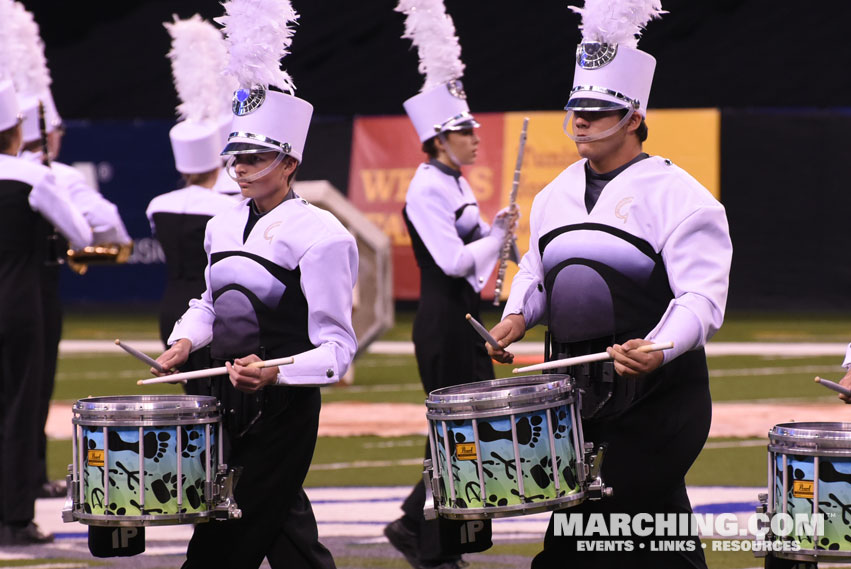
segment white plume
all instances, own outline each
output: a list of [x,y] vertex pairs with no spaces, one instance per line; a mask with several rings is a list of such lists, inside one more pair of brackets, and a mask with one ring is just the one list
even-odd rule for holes
[[281,59],[288,54],[294,32],[293,27],[298,17],[289,0],[230,0],[223,5],[227,14],[214,20],[223,25],[230,56],[227,72],[237,79],[239,87],[249,89],[256,86],[274,86],[293,95],[295,88],[291,78],[287,72],[281,69]]
[[662,10],[661,0],[585,0],[583,8],[568,6],[571,10],[579,14],[582,19],[581,28],[583,41],[595,41],[604,43],[625,45],[633,48],[637,47],[638,38],[649,21],[660,16],[666,12]]
[[421,91],[425,91],[433,87],[461,77],[465,67],[461,59],[461,49],[452,19],[445,11],[443,0],[399,0],[396,11],[406,14],[404,38],[412,40],[413,45],[417,47],[420,61],[419,72],[426,77]]
[[11,79],[18,94],[42,98],[49,90],[51,80],[44,53],[44,45],[41,39],[38,26],[31,13],[27,12],[22,4],[9,0],[0,0],[0,68],[5,76]]
[[216,120],[231,113],[231,99],[235,86],[235,79],[224,74],[228,61],[227,47],[224,38],[219,30],[196,14],[192,18],[181,20],[174,16],[175,22],[163,23],[172,38],[171,49],[168,54],[171,61],[174,83],[180,102],[177,108],[179,118],[197,121]]

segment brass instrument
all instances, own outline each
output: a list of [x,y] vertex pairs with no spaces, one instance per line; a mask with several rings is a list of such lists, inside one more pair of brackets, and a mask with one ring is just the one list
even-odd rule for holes
[[[110,243],[98,244],[85,247],[79,250],[67,249],[66,253],[68,266],[79,275],[86,274],[89,264],[114,264],[127,263],[133,251],[133,242],[125,244]],[[52,232],[48,237],[48,258],[47,263],[51,265],[63,264],[66,260],[62,250],[68,246],[63,237],[53,228]],[[38,109],[38,118],[43,165],[51,167],[51,158],[49,152],[44,103],[39,100]]]
[[67,256],[69,267],[80,275],[86,274],[89,265],[116,264],[126,263],[129,259],[133,250],[133,242],[123,244],[111,243],[91,245],[78,250],[68,249]]
[[525,116],[522,128],[520,138],[517,158],[511,192],[509,196],[509,214],[510,218],[509,227],[500,250],[500,254],[494,292],[493,306],[499,306],[501,299],[500,299],[509,257],[514,243],[515,235],[514,218],[517,213],[517,207],[516,202],[525,146],[527,137],[527,130],[529,118]]

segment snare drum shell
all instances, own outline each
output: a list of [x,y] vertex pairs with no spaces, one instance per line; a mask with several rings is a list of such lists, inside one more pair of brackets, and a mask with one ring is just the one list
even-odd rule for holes
[[79,470],[74,475],[81,495],[75,496],[75,517],[84,523],[95,525],[154,525],[200,521],[211,515],[212,501],[210,481],[214,478],[218,465],[219,434],[218,427],[220,420],[215,398],[198,396],[126,396],[93,398],[78,401],[73,407]]
[[[577,479],[576,416],[570,383],[565,376],[550,375],[479,382],[433,391],[427,403],[430,432],[437,454],[436,467],[441,490],[437,505],[440,515],[450,518],[469,519],[511,516],[555,509],[583,499],[584,494]],[[524,494],[522,500],[519,490],[515,441],[519,458]],[[448,475],[452,472],[455,496],[453,501]],[[553,472],[553,450],[555,458],[558,490]],[[484,481],[484,497],[480,490]]]
[[[205,489],[207,456],[206,451],[208,437],[205,425],[182,425],[159,427],[83,427],[84,463],[84,508],[86,513],[95,515],[138,516],[196,513],[207,511],[207,498]],[[104,471],[106,465],[109,472],[109,504],[105,504]],[[140,476],[139,459],[139,446],[140,428],[143,442],[143,471]],[[211,449],[216,449],[216,430],[211,428],[209,438]],[[142,500],[140,493],[140,479],[144,480],[145,494]],[[106,456],[103,452],[105,435],[108,441]],[[178,484],[178,459],[182,481]],[[180,450],[176,447],[180,429]]]
[[[798,543],[801,550],[790,555],[778,552],[777,556],[803,560],[815,560],[820,557],[835,560],[851,560],[851,475],[851,423],[790,423],[777,425],[769,432],[769,447],[770,463],[769,490],[773,498],[773,515],[785,513],[793,517],[813,515],[813,503],[817,496],[819,513],[824,514],[824,534],[816,536],[806,533],[804,526],[796,526],[787,538]],[[819,475],[816,481],[816,467]]]

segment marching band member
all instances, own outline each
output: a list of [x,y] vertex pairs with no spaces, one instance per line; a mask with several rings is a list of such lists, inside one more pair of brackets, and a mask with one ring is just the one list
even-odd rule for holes
[[84,218],[58,186],[52,172],[44,166],[18,157],[22,142],[18,103],[11,81],[0,81],[0,250],[0,392],[0,405],[4,410],[0,424],[0,546],[39,544],[52,541],[52,536],[41,533],[33,522],[36,491],[33,479],[38,469],[39,398],[44,362],[44,319],[41,292],[51,224],[75,247],[85,247],[91,243],[92,233]]
[[[608,350],[614,361],[566,369],[582,389],[583,428],[586,440],[609,444],[602,466],[602,480],[615,492],[612,498],[586,502],[562,512],[582,515],[584,524],[591,513],[649,514],[691,513],[684,476],[704,445],[710,427],[711,405],[704,345],[723,323],[732,251],[725,210],[701,184],[669,160],[644,153],[641,146],[648,133],[645,118],[655,64],[654,58],[636,48],[636,37],[646,23],[662,11],[658,0],[641,3],[586,0],[582,13],[583,42],[578,47],[573,87],[567,104],[565,126],[582,159],[567,168],[537,195],[532,206],[530,246],[513,281],[503,318],[491,333],[504,348],[523,337],[526,330],[539,323],[547,324],[552,359]],[[686,551],[659,553],[637,544],[631,552],[579,553],[575,537],[555,535],[552,520],[541,551],[531,567],[706,567],[702,547],[695,536],[677,536]],[[635,348],[655,341],[674,341],[674,350],[640,353]],[[514,357],[507,351],[488,349],[496,360],[508,363]]]
[[[421,275],[419,304],[413,327],[413,339],[420,378],[426,393],[442,387],[495,378],[493,367],[481,340],[465,320],[465,314],[479,315],[480,293],[494,268],[509,221],[504,212],[499,213],[492,227],[482,220],[477,201],[460,169],[475,163],[479,138],[474,129],[480,126],[470,113],[460,78],[464,68],[452,20],[445,12],[442,0],[402,0],[397,10],[406,13],[406,35],[418,48],[426,79],[421,92],[404,102],[404,107],[415,128],[428,162],[419,166],[408,188],[403,214]],[[420,479],[402,506],[405,515],[385,527],[384,533],[392,545],[401,552],[413,567],[437,567],[453,569],[462,565],[459,553],[460,530],[455,540],[439,525],[452,526],[450,521],[424,520],[425,487]],[[480,537],[488,543],[477,548],[471,543],[466,551],[480,550],[489,546],[490,538],[483,532]]]
[[[204,271],[207,261],[204,249],[204,232],[209,219],[221,212],[232,209],[239,197],[214,190],[215,186],[226,187],[221,181],[225,180],[239,192],[239,186],[222,170],[220,153],[225,144],[221,140],[221,115],[228,113],[227,131],[231,122],[230,101],[234,84],[221,75],[227,65],[227,47],[221,32],[196,14],[192,18],[164,24],[172,39],[170,54],[175,87],[181,102],[177,109],[182,120],[169,133],[176,168],[183,178],[184,187],[155,197],[146,210],[152,233],[162,246],[167,267],[167,282],[159,314],[160,336],[164,344],[177,321],[186,309],[191,299],[200,297],[205,288]],[[181,371],[210,367],[208,350],[199,350],[192,353]],[[187,382],[183,388],[188,393],[196,393],[197,382]]]
[[[288,75],[280,70],[280,58],[288,52],[292,30],[287,26],[297,17],[287,0],[230,0],[223,18],[231,58],[228,70],[237,77],[240,88],[235,94],[232,133],[223,154],[230,157],[228,171],[242,187],[243,202],[209,220],[204,239],[208,262],[205,272],[206,289],[176,324],[168,342],[172,346],[157,359],[167,370],[183,364],[191,352],[209,344],[214,362],[225,361],[230,377],[213,378],[209,389],[222,401],[230,451],[226,463],[243,468],[234,496],[243,513],[242,519],[196,525],[184,567],[259,567],[265,556],[273,567],[334,568],[333,557],[318,540],[316,521],[302,485],[311,461],[317,435],[320,403],[319,385],[336,383],[349,365],[357,348],[351,321],[352,293],[359,265],[355,240],[334,216],[296,196],[291,186],[302,157],[313,106],[291,94],[294,88]],[[247,366],[253,361],[294,355],[293,365],[260,369]],[[274,91],[272,85],[290,93]]]
[[[0,34],[7,44],[0,49],[11,56],[2,60],[2,65],[13,81],[22,111],[23,158],[38,164],[49,164],[57,186],[83,215],[92,230],[94,243],[112,243],[129,245],[131,240],[118,214],[117,208],[87,183],[82,174],[72,167],[54,160],[59,152],[64,129],[49,88],[51,80],[44,55],[44,46],[39,34],[39,29],[32,15],[19,2],[3,1],[3,26],[6,33]],[[39,497],[60,497],[65,495],[64,481],[49,481],[47,477],[46,452],[47,442],[45,427],[54,386],[59,344],[61,337],[63,313],[59,291],[60,265],[64,261],[66,245],[57,234],[51,238],[52,249],[50,256],[42,270],[42,294],[44,325],[44,366],[39,395],[39,464],[30,477],[37,486]]]

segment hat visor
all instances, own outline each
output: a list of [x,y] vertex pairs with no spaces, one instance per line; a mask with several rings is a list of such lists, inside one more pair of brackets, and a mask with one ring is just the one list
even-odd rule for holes
[[476,120],[471,117],[466,117],[456,122],[451,122],[441,130],[446,131],[457,131],[474,128],[478,128],[481,126]]
[[629,103],[616,97],[607,95],[602,93],[594,93],[594,97],[588,97],[588,93],[580,91],[573,95],[563,109],[569,111],[584,111],[588,112],[621,110],[629,108]]
[[230,137],[227,144],[221,153],[222,156],[230,155],[259,153],[270,152],[283,152],[280,147],[257,140],[239,137]]

